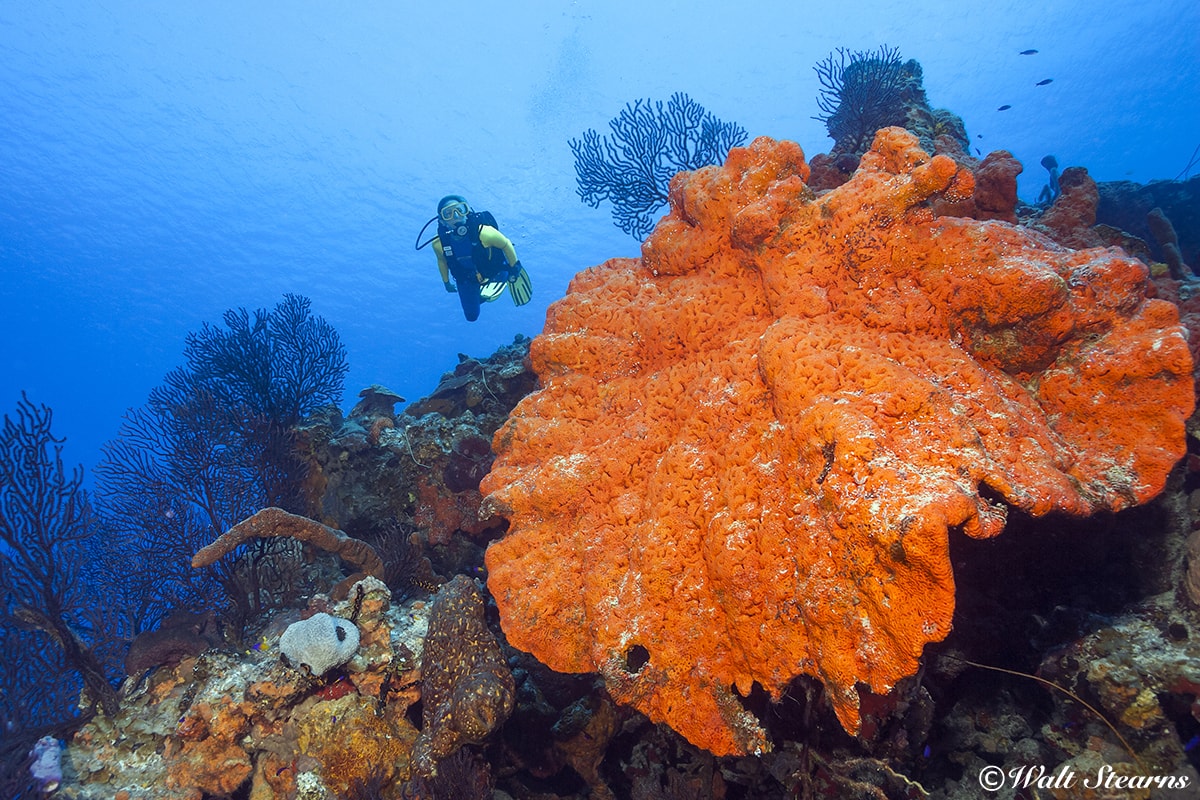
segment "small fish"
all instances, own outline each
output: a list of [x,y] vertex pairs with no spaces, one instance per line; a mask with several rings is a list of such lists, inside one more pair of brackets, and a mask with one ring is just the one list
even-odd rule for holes
[[1013,106],[1006,104],[1005,105],[1001,105],[997,110],[998,111],[1004,111],[1008,110]]
[[1035,85],[1039,86],[1043,86],[1052,83],[1053,79],[1052,78],[1048,78],[1040,81]]
[[1030,55],[1037,54],[1039,50],[1033,49],[1028,49],[1020,52],[1019,55]]
[[982,154],[981,150],[977,147],[975,148],[978,155],[982,155]]
[[977,134],[977,138],[983,138],[982,134]]

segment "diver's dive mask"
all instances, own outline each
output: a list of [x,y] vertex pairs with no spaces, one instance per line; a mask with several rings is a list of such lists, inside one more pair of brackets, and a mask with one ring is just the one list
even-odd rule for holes
[[442,221],[449,227],[457,227],[462,225],[466,222],[470,209],[466,202],[462,201],[456,201],[448,204],[439,210],[439,215]]

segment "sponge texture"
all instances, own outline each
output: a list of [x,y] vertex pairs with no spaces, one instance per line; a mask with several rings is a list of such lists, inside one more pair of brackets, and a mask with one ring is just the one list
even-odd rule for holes
[[298,668],[307,668],[312,675],[318,677],[350,660],[358,649],[360,637],[358,628],[349,620],[324,613],[318,613],[311,617],[292,624],[283,633],[279,642],[280,650],[290,664]]

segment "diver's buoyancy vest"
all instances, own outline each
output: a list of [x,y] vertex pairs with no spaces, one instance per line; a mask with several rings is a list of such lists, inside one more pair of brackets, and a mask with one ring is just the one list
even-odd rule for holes
[[492,212],[484,211],[479,212],[471,211],[463,224],[452,228],[439,221],[438,230],[439,241],[450,270],[456,277],[478,273],[486,276],[489,272],[490,260],[488,250],[480,241],[479,233],[481,226],[486,225],[499,229]]

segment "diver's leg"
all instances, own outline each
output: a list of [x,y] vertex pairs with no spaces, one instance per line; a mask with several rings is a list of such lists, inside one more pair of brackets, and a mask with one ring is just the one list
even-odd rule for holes
[[457,280],[458,294],[465,317],[469,321],[476,321],[479,315],[481,302],[480,286],[472,277],[471,281]]

